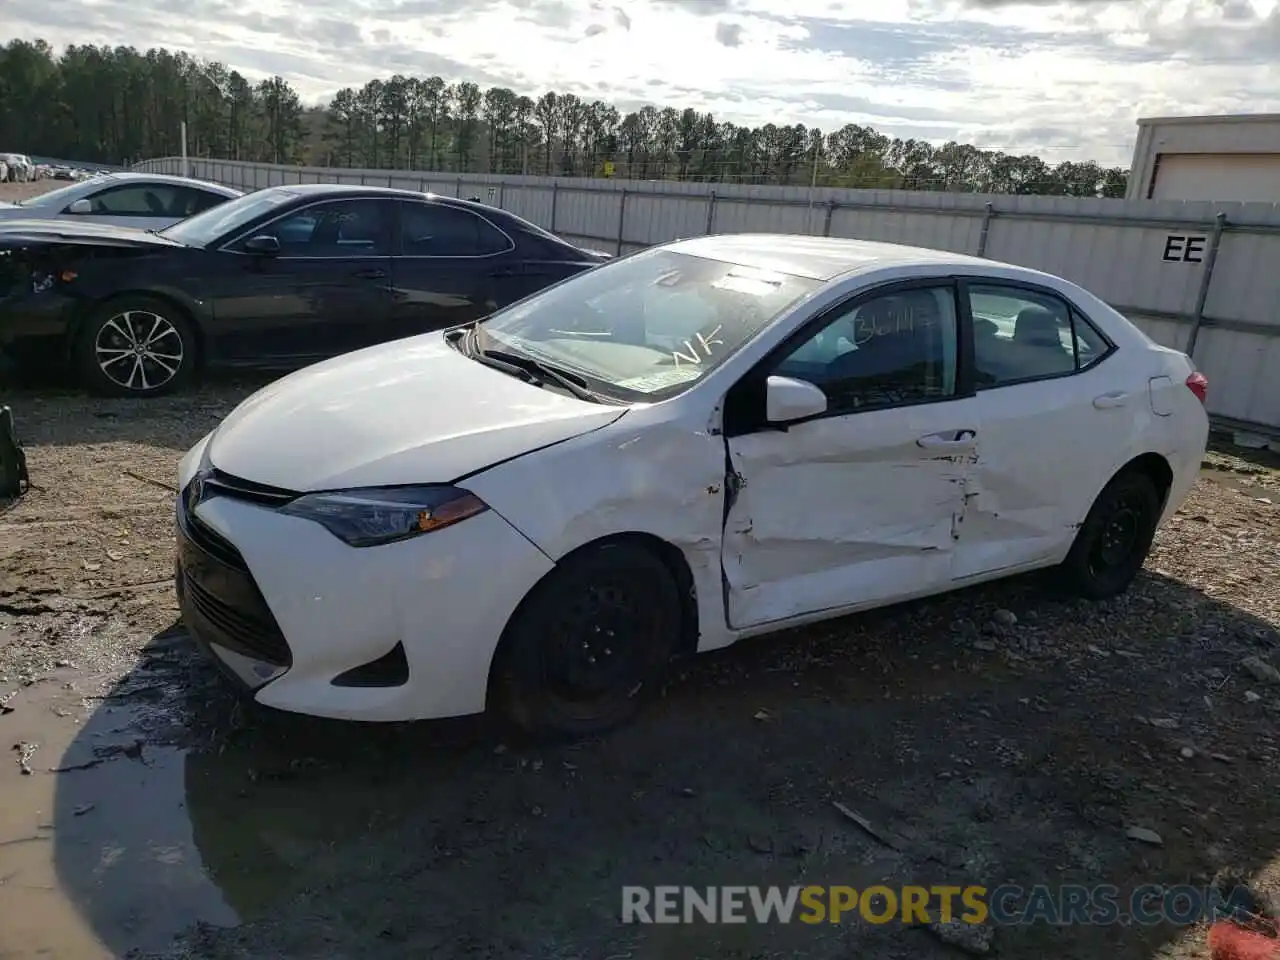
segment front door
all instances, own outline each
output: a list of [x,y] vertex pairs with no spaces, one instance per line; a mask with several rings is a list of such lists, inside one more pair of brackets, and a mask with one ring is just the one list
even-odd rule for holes
[[1099,363],[1112,349],[1104,336],[1064,300],[1049,290],[986,280],[961,284],[962,300],[972,312],[975,399],[983,454],[971,477],[961,538],[957,545],[953,576],[958,581],[1045,561],[1064,553],[1097,494],[1127,457],[1126,452],[1140,433],[1142,411],[1148,411],[1145,381],[1138,389],[1121,390]]
[[733,492],[723,537],[722,563],[728,586],[728,618],[732,627],[742,629],[814,613],[872,605],[946,588],[951,579],[950,566],[964,504],[964,481],[977,454],[979,440],[972,398],[957,397],[958,328],[955,289],[950,283],[912,284],[881,291],[835,309],[817,324],[820,328],[757,376],[777,375],[807,380],[821,387],[828,399],[827,414],[781,431],[758,422],[727,438]]
[[[391,269],[388,203],[380,200],[354,199],[323,202],[288,214],[252,232],[219,256],[233,259],[233,267],[216,294],[214,302],[216,351],[231,362],[305,362],[339,354],[390,338]],[[279,256],[265,256],[246,252],[243,244],[257,236],[274,236],[280,243]]]
[[186,216],[181,211],[185,209],[186,189],[175,185],[150,182],[127,182],[122,185],[108,186],[81,198],[89,200],[89,211],[85,213],[72,213],[69,205],[58,213],[58,219],[74,222],[102,223],[144,230],[159,230],[171,225]]

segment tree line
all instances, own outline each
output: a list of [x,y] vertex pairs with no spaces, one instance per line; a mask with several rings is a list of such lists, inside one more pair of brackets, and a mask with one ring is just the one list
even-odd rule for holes
[[162,49],[72,45],[57,57],[47,42],[14,40],[0,48],[0,149],[100,163],[122,163],[181,152],[181,123],[186,122],[190,155],[278,163],[448,172],[612,177],[993,193],[1123,197],[1128,171],[1088,162],[1049,164],[1033,155],[1015,155],[954,142],[937,146],[923,140],[892,138],[870,128],[850,123],[830,133],[801,124],[746,127],[688,108],[646,106],[625,114],[607,102],[548,91],[534,97],[505,88],[398,75],[338,91],[327,106],[306,108],[292,86],[280,76],[254,82],[225,65]]

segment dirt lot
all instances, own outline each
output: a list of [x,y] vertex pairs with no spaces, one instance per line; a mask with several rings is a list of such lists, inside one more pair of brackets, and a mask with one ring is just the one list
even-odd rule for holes
[[71,185],[72,181],[47,179],[24,183],[8,183],[0,184],[0,201],[12,203],[55,189]]
[[[1056,600],[1040,578],[1026,578],[745,644],[694,662],[639,722],[604,740],[537,751],[505,744],[482,719],[365,728],[268,713],[236,704],[181,631],[171,590],[173,473],[180,454],[261,382],[219,380],[181,397],[147,402],[94,400],[57,388],[0,392],[17,413],[37,489],[0,516],[0,735],[12,749],[0,772],[0,957],[445,958],[940,958],[961,956],[931,931],[897,925],[625,926],[618,923],[622,884],[954,883],[1203,884],[1226,865],[1280,884],[1280,684],[1251,657],[1280,666],[1280,469],[1217,451],[1183,510],[1161,533],[1145,574],[1127,596],[1101,606]],[[999,957],[1130,960],[1202,956],[1202,928],[1034,925],[993,931]],[[869,818],[892,842],[878,841],[832,806],[835,800]],[[1132,826],[1157,832],[1158,845],[1127,838]]]

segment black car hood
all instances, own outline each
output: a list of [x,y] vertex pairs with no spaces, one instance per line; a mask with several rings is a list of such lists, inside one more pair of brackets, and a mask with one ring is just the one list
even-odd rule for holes
[[153,233],[133,228],[104,224],[78,224],[61,221],[29,220],[2,220],[0,224],[0,249],[39,244],[60,244],[169,249],[184,247],[180,243]]

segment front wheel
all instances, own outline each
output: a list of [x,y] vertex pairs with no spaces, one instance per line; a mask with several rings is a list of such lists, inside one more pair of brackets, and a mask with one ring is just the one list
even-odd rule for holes
[[156,297],[138,296],[117,299],[101,305],[92,312],[81,330],[75,346],[75,361],[82,380],[90,390],[101,395],[121,397],[146,397],[162,395],[177,389],[191,378],[196,364],[196,343],[192,325],[177,307]]
[[1068,588],[1077,595],[1092,600],[1105,600],[1123,593],[1137,576],[1149,552],[1160,517],[1161,499],[1155,484],[1145,474],[1131,470],[1114,477],[1099,495],[1080,529],[1062,568]]
[[682,624],[679,588],[664,563],[652,552],[636,544],[616,543],[586,550],[566,560],[534,589],[513,618],[496,659],[492,686],[499,711],[525,733],[539,740],[573,739],[603,733],[629,720],[658,685],[678,647]]

